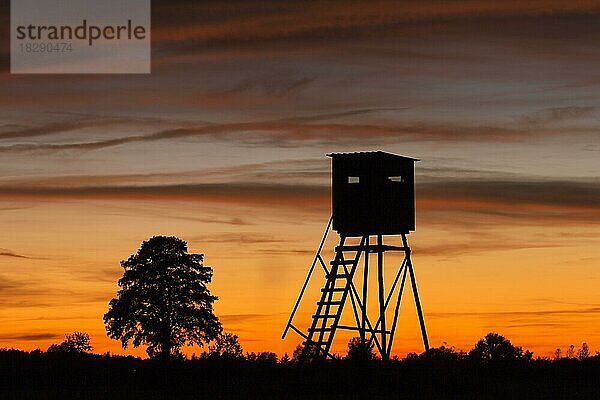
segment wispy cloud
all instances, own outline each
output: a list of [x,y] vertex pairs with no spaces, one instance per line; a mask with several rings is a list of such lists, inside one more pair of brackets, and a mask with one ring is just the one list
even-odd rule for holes
[[0,152],[10,153],[21,152],[89,151],[97,150],[134,143],[173,140],[187,138],[198,138],[234,141],[249,146],[293,147],[330,145],[343,140],[346,145],[362,145],[376,140],[380,145],[407,142],[447,142],[470,141],[478,142],[519,141],[536,137],[563,134],[558,131],[543,130],[529,131],[524,129],[489,126],[466,126],[417,122],[398,123],[386,125],[380,125],[352,123],[328,123],[302,122],[303,118],[294,118],[248,122],[239,122],[167,129],[148,134],[127,136],[117,138],[71,143],[38,143],[12,144],[0,146]]
[[567,316],[570,315],[593,315],[600,316],[600,307],[582,307],[584,308],[561,309],[531,310],[518,310],[504,311],[482,312],[475,311],[471,312],[428,312],[426,316],[436,318],[461,317],[487,317],[491,318],[498,317],[504,318],[525,317]]
[[184,216],[165,214],[164,217],[170,219],[177,219],[189,221],[195,221],[200,222],[206,224],[221,224],[230,225],[238,227],[247,226],[252,224],[249,220],[242,218],[238,217],[224,218],[202,218],[190,216]]
[[456,202],[457,206],[462,200],[465,206],[475,209],[479,207],[489,207],[497,204],[497,211],[505,211],[525,209],[533,205],[537,206],[539,211],[544,211],[543,206],[569,209],[570,208],[578,209],[597,210],[600,203],[600,185],[594,180],[565,180],[539,179],[533,180],[524,176],[522,179],[508,180],[472,180],[450,179],[446,181],[431,182],[420,184],[418,190],[425,203],[438,199],[447,202]]
[[532,323],[510,324],[506,325],[507,328],[552,328],[563,327],[568,326],[568,323],[560,323],[554,322],[556,323],[548,322],[530,322]]
[[[91,124],[87,124],[82,121],[63,121],[59,122],[51,122],[36,126],[5,125],[0,131],[0,139],[16,139],[35,137],[67,132],[77,129],[80,129]],[[90,125],[95,126],[100,125],[102,121],[95,121]]]
[[[599,8],[589,3],[576,2],[546,1],[541,6],[539,1],[531,1],[494,3],[483,1],[458,1],[450,3],[427,1],[418,4],[389,1],[375,1],[370,3],[337,1],[309,4],[289,2],[230,2],[226,5],[190,3],[186,1],[179,1],[179,7],[157,1],[155,9],[157,17],[155,41],[166,42],[194,43],[206,47],[221,45],[238,45],[252,43],[264,43],[276,39],[289,42],[325,40],[362,37],[383,36],[393,34],[406,34],[420,25],[429,25],[430,31],[442,23],[451,24],[476,19],[503,18],[507,19],[523,16],[540,16],[597,12]],[[174,20],[178,22],[178,30],[173,29]],[[186,13],[174,12],[185,7]],[[215,13],[220,18],[214,19]]]
[[[92,302],[106,301],[106,294],[98,292],[90,292],[86,287],[78,287],[77,284],[68,287],[60,286],[64,283],[63,279],[53,279],[57,276],[47,272],[35,275],[27,279],[11,275],[5,270],[0,275],[0,311],[22,308],[36,308],[38,309],[64,306],[64,299],[69,297],[69,304],[83,304]],[[71,278],[75,277],[74,282],[84,282],[86,272],[78,272],[74,269],[71,273]],[[104,273],[96,275],[101,278]]]
[[20,254],[14,252],[7,249],[4,249],[0,248],[0,257],[8,257],[25,259],[29,259],[30,257]]
[[39,199],[65,199],[69,198],[82,199],[106,199],[129,200],[141,199],[168,200],[200,200],[230,203],[247,202],[245,203],[278,204],[282,205],[291,200],[301,201],[307,204],[316,203],[325,204],[329,188],[317,186],[294,186],[290,185],[238,183],[231,184],[193,184],[171,185],[141,186],[88,186],[78,187],[44,188],[5,187],[0,188],[0,197],[16,199],[20,198]]
[[502,243],[502,249],[509,249],[514,250],[558,247],[562,244],[547,242],[526,240],[512,241],[502,237],[502,235],[498,235],[495,238],[483,239],[475,237],[468,240],[458,242],[454,240],[450,239],[441,244],[433,245],[424,243],[419,245],[413,252],[419,256],[423,255],[430,256],[443,256],[444,258],[463,255],[472,255],[499,250],[499,243]]
[[[570,180],[534,179],[525,176],[520,179],[505,180],[451,179],[430,180],[419,184],[417,198],[418,202],[423,209],[448,209],[469,210],[474,212],[487,210],[498,214],[536,211],[541,212],[580,211],[600,212],[600,185],[591,180]],[[169,199],[215,201],[231,203],[235,202],[285,206],[286,202],[295,207],[300,202],[325,206],[329,203],[329,188],[327,184],[319,185],[295,185],[284,183],[268,183],[243,180],[226,183],[192,183],[153,185],[88,185],[57,186],[29,185],[25,181],[15,184],[6,183],[0,186],[0,199],[28,199],[33,200],[70,198],[83,199],[105,199],[132,200],[150,198],[156,200]]]
[[51,339],[61,338],[63,335],[55,333],[49,332],[44,332],[40,333],[28,333],[9,335],[1,335],[0,340],[5,341],[9,340],[26,341],[41,341]]
[[315,249],[286,249],[262,248],[258,251],[262,254],[273,256],[286,255],[297,255],[306,256],[315,254]]
[[259,320],[269,320],[274,318],[280,316],[280,314],[254,314],[250,313],[248,314],[234,314],[218,315],[219,319],[224,323],[229,324],[234,324],[248,322],[255,322]]
[[589,117],[593,115],[596,109],[592,106],[571,106],[567,107],[558,107],[548,108],[526,115],[522,117],[523,122],[527,124],[538,125],[557,122],[580,119]]
[[249,245],[266,244],[274,244],[285,243],[288,241],[276,236],[257,232],[238,232],[234,233],[227,233],[213,234],[201,236],[196,236],[190,239],[200,244],[207,243],[232,243]]

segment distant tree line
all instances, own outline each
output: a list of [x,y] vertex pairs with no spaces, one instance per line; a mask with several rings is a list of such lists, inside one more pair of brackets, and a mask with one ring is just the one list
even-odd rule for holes
[[[585,341],[577,351],[574,345],[570,345],[563,358],[560,348],[556,349],[553,357],[538,357],[534,359],[532,352],[521,347],[513,345],[510,340],[499,334],[491,332],[477,342],[472,349],[467,352],[445,344],[439,347],[430,348],[429,352],[418,353],[409,353],[404,359],[394,356],[389,362],[425,360],[432,360],[438,362],[467,362],[483,365],[508,365],[516,363],[526,364],[536,360],[551,361],[560,361],[564,359],[583,361],[591,357],[589,347]],[[325,361],[317,351],[306,351],[304,343],[299,344],[290,357],[286,352],[280,359],[276,353],[266,351],[260,352],[244,352],[237,335],[229,332],[221,332],[200,355],[193,354],[190,358],[180,354],[178,359],[201,360],[241,361],[264,363],[312,363]],[[358,363],[377,362],[381,361],[374,348],[374,343],[363,343],[359,337],[349,339],[346,356],[335,355],[333,361],[345,360]],[[88,334],[83,331],[65,335],[65,340],[60,343],[50,345],[46,352],[53,353],[90,353],[93,348]],[[600,359],[600,355],[598,351],[594,357]]]
[[36,350],[28,352],[10,349],[0,349],[0,399],[65,399],[74,398],[97,399],[198,399],[299,399],[362,398],[385,399],[391,398],[446,399],[600,399],[600,354],[584,356],[586,345],[572,351],[573,358],[533,357],[532,353],[512,344],[500,334],[490,333],[480,340],[467,352],[444,345],[431,349],[426,353],[410,353],[405,357],[383,362],[357,339],[351,339],[347,355],[330,360],[301,358],[305,353],[300,345],[292,355],[278,358],[273,352],[244,352],[235,334],[222,333],[197,357],[171,357],[168,363],[160,357],[145,359],[129,356],[90,354],[86,335],[68,335],[65,341],[49,347],[47,352]]

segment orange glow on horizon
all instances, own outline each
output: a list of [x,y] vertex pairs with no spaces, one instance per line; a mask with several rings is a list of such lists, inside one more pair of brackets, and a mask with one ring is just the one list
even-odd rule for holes
[[[205,253],[205,264],[214,267],[214,280],[210,287],[217,296],[216,311],[226,330],[238,334],[245,351],[273,351],[279,354],[291,353],[300,340],[292,331],[284,342],[280,337],[327,218],[327,213],[273,208],[271,216],[263,206],[216,206],[212,203],[164,202],[155,199],[151,202],[89,201],[38,202],[30,204],[25,211],[14,209],[3,224],[11,239],[3,245],[19,252],[13,256],[0,257],[4,281],[4,303],[0,309],[0,345],[25,349],[44,348],[61,340],[64,333],[80,330],[90,333],[96,352],[145,355],[143,348],[122,350],[118,342],[109,340],[105,335],[102,320],[108,302],[117,290],[116,282],[122,272],[118,263],[136,250],[141,242],[154,234],[173,234],[187,240],[190,251]],[[548,246],[537,246],[539,230],[535,228],[479,228],[482,241],[490,234],[498,242],[482,245],[470,232],[421,223],[414,234],[409,237],[431,345],[436,346],[446,343],[467,351],[481,337],[491,331],[498,332],[542,356],[551,354],[555,348],[587,342],[593,350],[598,348],[600,319],[595,308],[587,306],[593,294],[585,290],[591,279],[599,279],[593,260],[600,256],[595,249],[566,242],[570,247],[566,248],[557,241]],[[394,354],[401,355],[422,350],[415,311],[408,290],[403,303]],[[466,248],[457,253],[451,249],[429,252],[426,247],[450,241]],[[307,325],[314,299],[309,296],[306,307],[295,319],[299,326]],[[343,354],[349,334],[340,334],[332,351]],[[223,222],[223,215],[241,221],[237,227]],[[572,277],[568,266],[577,259],[578,275]],[[520,237],[517,242],[503,242],[505,235]],[[336,237],[332,233],[328,243],[330,252]],[[562,298],[579,299],[576,303],[562,302]],[[37,230],[32,231],[28,221],[36,221]],[[452,221],[450,205],[446,204],[448,220]],[[200,353],[203,349],[191,348],[186,353]],[[548,236],[554,232],[544,228]]]

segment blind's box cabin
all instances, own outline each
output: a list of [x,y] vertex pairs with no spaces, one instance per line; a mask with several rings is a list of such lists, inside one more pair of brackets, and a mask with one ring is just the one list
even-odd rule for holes
[[379,151],[375,152],[343,153],[328,154],[332,159],[332,199],[333,229],[343,236],[388,235],[407,233],[415,230],[414,173],[414,163],[419,160],[412,158]]

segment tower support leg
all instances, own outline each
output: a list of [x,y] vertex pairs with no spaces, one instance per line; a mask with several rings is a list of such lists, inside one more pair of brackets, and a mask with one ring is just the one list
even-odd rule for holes
[[386,309],[385,292],[384,281],[383,258],[383,254],[382,245],[383,247],[382,235],[377,235],[378,254],[378,287],[379,309],[381,325],[381,344],[383,351],[381,355],[384,362],[388,357],[387,350],[386,314]]
[[403,243],[406,248],[406,252],[407,266],[409,273],[413,292],[415,301],[416,308],[419,320],[425,351],[429,353],[429,345],[424,318],[421,305],[419,298],[415,275],[414,272],[411,259],[410,249],[407,242],[406,235],[402,234]]
[[[291,329],[305,339],[304,356],[323,356],[334,357],[329,353],[337,328],[358,332],[362,345],[371,345],[374,341],[383,361],[388,361],[391,355],[406,278],[410,280],[425,351],[429,353],[429,343],[421,304],[411,257],[411,251],[405,234],[401,234],[403,246],[383,245],[383,235],[376,235],[376,243],[371,244],[369,235],[353,237],[360,240],[360,244],[347,243],[345,235],[341,235],[335,257],[328,268],[320,254],[331,223],[331,219],[291,314],[283,336]],[[323,267],[326,279],[325,285],[321,290],[321,294],[312,323],[306,335],[292,324],[293,319],[317,262]],[[377,295],[371,294],[378,302],[378,318],[374,325],[370,321],[367,308],[369,277],[369,254],[377,254],[376,276],[372,276],[373,286],[377,285]],[[386,251],[397,251],[404,252],[404,258],[388,290],[386,290],[384,278],[384,256]],[[341,322],[344,306],[349,297],[354,315],[353,325],[346,325]],[[363,263],[362,288],[360,295],[354,282],[354,278],[360,268],[360,257],[365,257]],[[387,321],[386,315],[392,299],[396,297],[393,318]]]
[[[364,257],[363,277],[362,300],[362,310],[361,308],[362,317],[360,333],[361,343],[364,346],[366,343],[367,317],[367,310],[368,288],[368,279],[369,257],[369,253],[370,252],[366,251]],[[365,245],[368,250],[370,242],[369,241],[369,236],[365,236]]]

